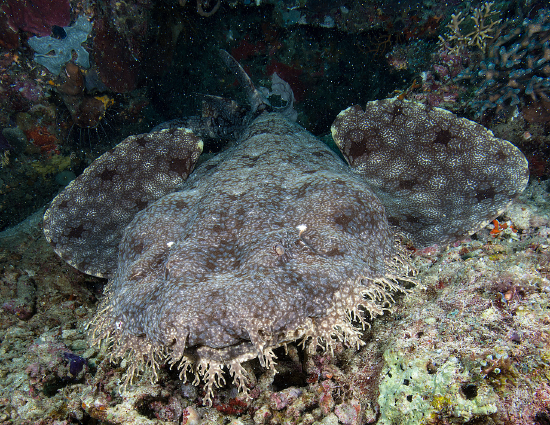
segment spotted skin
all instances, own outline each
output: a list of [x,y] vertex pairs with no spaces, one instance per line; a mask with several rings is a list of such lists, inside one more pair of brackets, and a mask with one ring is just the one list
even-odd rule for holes
[[125,228],[137,212],[178,187],[191,172],[202,150],[202,141],[187,129],[171,129],[129,137],[114,148],[100,157],[54,199],[44,217],[44,234],[57,254],[67,262],[82,272],[100,277],[110,277],[117,267],[118,246]]
[[433,108],[413,102],[388,99],[368,103],[364,111],[357,105],[340,112],[332,126],[332,136],[350,165],[359,172],[384,205],[389,222],[407,234],[419,246],[448,242],[461,236],[478,231],[502,212],[514,198],[524,190],[529,178],[527,161],[521,152],[509,142],[497,138],[484,127],[440,108]]

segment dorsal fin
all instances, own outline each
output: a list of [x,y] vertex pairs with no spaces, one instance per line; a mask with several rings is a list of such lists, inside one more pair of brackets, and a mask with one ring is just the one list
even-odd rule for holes
[[350,165],[363,175],[366,181],[385,206],[389,222],[403,230],[420,246],[425,246],[438,242],[446,242],[479,230],[503,211],[515,197],[523,191],[528,181],[528,164],[523,154],[509,142],[497,138],[488,130],[475,122],[459,117],[443,109],[430,107],[414,102],[387,99],[368,103],[364,111],[357,105],[340,112],[332,126],[333,138]]
[[44,216],[44,234],[58,255],[74,267],[85,273],[101,277],[110,277],[116,268],[119,243],[126,227],[137,213],[153,202],[176,189],[190,174],[202,150],[202,141],[188,129],[167,129],[149,133],[128,137],[114,148],[98,158],[77,178],[70,183],[52,202]]
[[251,108],[252,119],[270,107],[269,102],[256,87],[248,75],[237,61],[225,50],[220,50],[219,53],[224,63],[235,75],[241,86],[245,89]]
[[[277,75],[277,73],[273,73],[271,77],[272,83],[271,90],[263,87],[257,88],[239,63],[225,50],[220,50],[220,55],[225,64],[236,76],[241,86],[245,89],[251,108],[249,116],[249,122],[265,111],[280,113],[292,121],[296,121],[296,113],[293,107],[295,99],[292,89],[289,84]],[[272,95],[280,97],[287,104],[280,107],[273,107],[268,99]]]
[[[201,116],[194,116],[176,119],[159,124],[152,131],[170,128],[189,128],[197,135],[205,140],[236,140],[251,121],[265,111],[280,113],[292,121],[296,121],[296,113],[293,106],[295,100],[291,87],[275,73],[272,76],[272,85],[271,90],[262,87],[258,89],[239,63],[226,50],[219,50],[220,57],[224,63],[235,75],[240,85],[244,88],[251,108],[241,106],[233,100],[217,96],[200,94],[203,100]],[[272,95],[280,97],[287,104],[281,107],[272,107],[268,99]]]

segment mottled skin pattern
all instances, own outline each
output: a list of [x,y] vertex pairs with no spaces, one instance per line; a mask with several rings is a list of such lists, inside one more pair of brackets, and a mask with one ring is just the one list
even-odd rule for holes
[[118,247],[125,227],[132,220],[136,213],[161,197],[175,190],[190,174],[202,150],[202,141],[188,129],[171,129],[135,136],[130,136],[96,161],[89,167],[61,193],[55,198],[44,217],[44,234],[58,255],[76,268],[85,273],[101,277],[110,277],[117,267]]
[[393,231],[388,226],[383,207],[359,175],[355,173],[325,145],[302,128],[279,115],[265,113],[255,120],[242,137],[243,141],[197,169],[178,192],[166,196],[140,212],[128,226],[120,245],[119,264],[96,322],[100,339],[112,334],[117,355],[129,348],[139,357],[149,354],[150,347],[164,347],[170,358],[191,365],[201,364],[215,374],[224,365],[231,365],[240,378],[240,362],[259,356],[263,366],[270,367],[273,347],[304,337],[321,338],[320,343],[329,345],[334,337],[342,337],[354,344],[359,343],[356,330],[350,325],[345,313],[363,308],[377,316],[389,305],[385,289],[398,287],[390,278],[398,275],[391,264],[395,255]]
[[491,220],[502,213],[515,193],[520,193],[527,184],[529,175],[526,159],[516,147],[504,140],[497,138],[486,128],[443,109],[425,106],[412,102],[387,99],[368,103],[364,111],[357,105],[340,112],[332,126],[333,137],[351,166],[361,173],[370,187],[385,206],[389,222],[407,233],[419,247],[448,242],[481,229]]
[[[61,257],[84,272],[110,275],[106,295],[91,326],[92,342],[109,341],[113,357],[130,357],[129,377],[146,363],[155,370],[163,360],[178,365],[184,378],[187,370],[204,379],[207,403],[226,366],[241,391],[247,391],[243,361],[258,357],[263,367],[274,367],[273,349],[290,341],[305,339],[312,350],[319,345],[328,349],[337,339],[354,346],[363,344],[352,319],[365,326],[365,318],[382,314],[392,303],[391,293],[401,290],[410,273],[395,236],[402,232],[419,244],[446,240],[476,230],[502,210],[527,184],[527,163],[519,150],[474,123],[456,118],[447,112],[393,99],[368,104],[366,113],[356,106],[340,113],[333,126],[333,136],[352,168],[306,130],[276,113],[263,112],[249,124],[235,144],[191,173],[188,179],[170,190],[175,181],[162,177],[163,185],[150,185],[149,166],[139,167],[129,149],[103,155],[80,177],[54,200],[44,219],[45,234]],[[190,172],[202,145],[189,131],[177,134],[188,153],[188,161],[181,161],[181,150],[163,150],[158,160],[159,140],[174,140],[163,130],[134,138],[144,142],[140,158],[148,163],[158,161],[174,179],[183,179]],[[148,202],[128,203],[124,181],[144,188],[137,195]],[[93,256],[107,236],[107,248],[118,255],[116,260]],[[171,164],[186,164],[181,175],[171,174]],[[130,222],[128,208],[135,214]]]

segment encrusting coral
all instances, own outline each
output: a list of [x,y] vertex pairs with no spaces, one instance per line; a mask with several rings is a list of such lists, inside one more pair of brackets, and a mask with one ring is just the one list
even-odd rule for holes
[[280,113],[268,112],[270,107],[236,63],[231,66],[247,89],[253,107],[243,119],[243,130],[234,145],[191,172],[203,144],[189,129],[165,129],[129,138],[94,162],[55,199],[43,218],[46,237],[61,257],[81,271],[110,278],[106,295],[91,326],[92,343],[108,342],[113,358],[129,358],[128,381],[136,370],[148,365],[155,371],[165,361],[179,368],[184,380],[188,371],[205,381],[205,402],[210,403],[213,389],[224,382],[222,371],[227,367],[240,391],[247,392],[248,375],[241,363],[257,357],[265,368],[275,368],[274,348],[299,339],[312,350],[319,346],[329,350],[339,341],[356,347],[363,344],[358,325],[367,326],[366,318],[383,314],[393,303],[392,292],[405,291],[411,275],[408,259],[396,239],[403,234],[421,245],[475,231],[492,219],[527,185],[527,163],[520,151],[478,125],[438,109],[396,99],[368,103],[365,113],[356,106],[340,113],[333,126],[334,137],[350,167],[323,143]]

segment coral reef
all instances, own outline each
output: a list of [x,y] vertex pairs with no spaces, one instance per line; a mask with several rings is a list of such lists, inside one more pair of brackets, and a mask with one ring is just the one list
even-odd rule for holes
[[[401,92],[400,96],[432,106],[441,107],[454,112],[459,110],[461,106],[459,99],[467,90],[458,82],[458,77],[465,69],[468,63],[468,52],[462,52],[458,54],[452,53],[449,44],[444,44],[432,53],[428,45],[422,42],[418,42],[405,45],[397,45],[386,57],[390,66],[397,70],[405,70],[420,74],[420,78],[416,77],[410,87],[406,90]],[[424,69],[426,62],[428,56],[431,69]]]
[[502,34],[490,47],[486,59],[480,63],[481,72],[477,74],[485,79],[481,86],[475,93],[475,99],[472,106],[480,108],[478,114],[482,114],[487,108],[502,108],[526,105],[543,101],[550,101],[550,15],[549,9],[540,9],[537,18],[524,20],[520,26],[504,25],[500,30]]
[[493,16],[499,14],[491,10],[492,3],[485,3],[485,5],[475,9],[471,19],[474,24],[474,31],[463,35],[460,28],[465,19],[460,14],[454,15],[450,27],[452,31],[442,42],[452,44],[451,53],[460,54],[465,49],[478,49],[470,58],[470,66],[458,77],[463,80],[469,80],[470,85],[475,89],[469,107],[475,112],[475,116],[479,118],[488,110],[495,114],[502,113],[509,116],[518,108],[523,109],[535,106],[546,110],[550,99],[550,13],[548,9],[539,9],[536,16],[530,19],[502,21]]
[[[17,280],[33,279],[35,285],[36,309],[30,320],[20,321],[10,311],[0,310],[0,386],[1,420],[16,423],[40,423],[100,421],[123,424],[224,423],[259,424],[364,424],[397,418],[402,423],[411,423],[422,414],[426,423],[476,423],[530,425],[544,422],[550,408],[549,359],[550,326],[547,313],[550,302],[550,204],[548,200],[548,182],[531,184],[503,221],[511,221],[518,230],[518,239],[491,236],[488,228],[445,249],[436,247],[416,252],[413,259],[423,286],[413,290],[396,307],[394,313],[376,321],[363,334],[365,345],[358,350],[337,344],[332,351],[309,354],[293,344],[288,344],[288,352],[277,350],[278,375],[261,369],[256,361],[245,365],[253,378],[249,399],[238,398],[233,388],[226,386],[217,391],[211,409],[202,404],[203,388],[181,383],[170,368],[160,368],[157,383],[152,385],[149,371],[120,397],[118,386],[128,362],[110,363],[108,353],[88,347],[83,327],[91,320],[103,282],[73,271],[54,255],[40,233],[40,213],[14,231],[0,233],[0,259],[2,266],[0,299],[2,303],[17,296]],[[75,383],[70,373],[70,363],[63,355],[68,352],[87,359],[87,366],[82,366],[83,381]],[[486,405],[485,413],[478,407],[469,412],[461,407]],[[45,375],[35,376],[36,367],[42,367]],[[391,401],[381,400],[382,393]]]
[[[0,14],[0,120],[2,135],[6,138],[9,148],[1,150],[0,185],[0,228],[15,225],[47,202],[58,192],[61,182],[67,183],[67,179],[56,179],[57,175],[68,168],[76,174],[100,154],[113,146],[116,140],[120,141],[117,112],[123,112],[126,124],[135,125],[146,102],[144,91],[119,98],[109,114],[105,113],[115,103],[113,91],[102,84],[98,74],[100,70],[92,55],[101,45],[94,46],[94,38],[91,34],[92,24],[99,20],[95,3],[54,1],[49,2],[35,1],[4,2]],[[9,7],[19,8],[23,17],[37,24],[44,22],[44,33],[20,26],[16,32],[9,28],[8,21],[18,17],[17,13],[11,14]],[[71,14],[78,19],[69,27]],[[30,32],[39,33],[45,37],[33,37]],[[55,78],[47,67],[60,75]],[[131,86],[123,82],[126,87],[135,88],[135,81]],[[67,20],[55,20],[56,16]],[[36,53],[30,46],[41,51]]]
[[[549,183],[550,167],[549,103],[546,82],[548,5],[546,1],[478,2],[411,0],[296,0],[180,0],[156,1],[3,0],[0,9],[0,228],[0,259],[0,423],[54,425],[73,423],[152,424],[316,424],[414,423],[447,424],[540,425],[550,423],[549,353],[550,245]],[[277,371],[262,368],[257,358],[241,364],[248,379],[249,395],[239,394],[227,372],[207,407],[205,382],[183,383],[175,369],[160,361],[156,377],[149,368],[122,392],[120,386],[132,367],[131,358],[113,361],[107,347],[90,347],[85,330],[97,311],[105,281],[78,273],[56,257],[42,235],[41,208],[101,154],[129,135],[147,132],[161,121],[193,115],[205,93],[219,93],[237,100],[240,93],[232,78],[222,77],[214,57],[220,47],[236,53],[249,73],[267,87],[273,71],[290,83],[296,95],[295,107],[300,124],[338,151],[329,133],[330,124],[343,106],[396,95],[472,117],[488,104],[479,119],[499,137],[519,147],[528,159],[532,182],[516,204],[470,238],[461,239],[449,247],[407,248],[419,273],[406,298],[394,293],[393,312],[370,322],[360,335],[364,345],[358,349],[335,341],[330,351],[319,348],[312,353],[293,341],[274,350]],[[87,16],[94,27],[82,48],[89,52],[90,68],[85,71],[69,60],[57,78],[36,62],[27,40],[34,35],[64,39],[64,29],[79,16]],[[225,140],[205,141],[203,153],[212,154],[225,147]],[[447,29],[443,43],[436,43],[438,34]],[[279,256],[282,247],[272,246],[272,256]],[[37,210],[37,214],[14,226]]]

